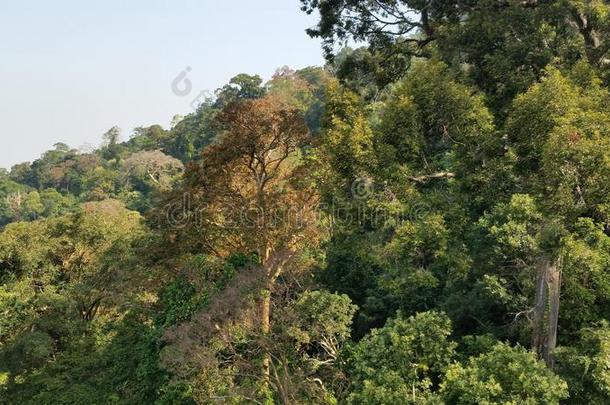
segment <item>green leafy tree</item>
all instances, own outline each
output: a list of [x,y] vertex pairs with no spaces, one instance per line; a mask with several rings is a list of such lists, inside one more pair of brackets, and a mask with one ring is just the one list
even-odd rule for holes
[[425,312],[405,319],[400,313],[395,319],[390,319],[383,328],[374,330],[355,345],[347,348],[344,354],[344,368],[350,382],[350,392],[346,399],[346,403],[359,404],[424,403],[438,402],[434,393],[442,375],[451,362],[454,355],[456,344],[448,340],[451,330],[451,323],[445,314],[434,312]]
[[449,403],[462,404],[511,404],[516,403],[539,404],[557,404],[568,397],[567,384],[550,370],[531,353],[521,347],[512,347],[506,344],[499,343],[487,353],[469,359],[468,363],[464,365],[457,363],[450,366],[441,385],[441,394],[443,399]]
[[216,91],[217,95],[216,106],[222,108],[233,101],[257,99],[265,96],[266,90],[264,86],[262,86],[263,82],[262,78],[257,75],[251,75],[242,73],[230,79],[229,83]]
[[558,372],[564,377],[568,384],[570,396],[568,403],[580,403],[603,404],[610,398],[610,375],[608,371],[608,350],[610,350],[610,332],[607,321],[603,320],[592,326],[588,326],[579,331],[580,339],[576,346],[568,347],[559,347],[557,355],[557,362]]

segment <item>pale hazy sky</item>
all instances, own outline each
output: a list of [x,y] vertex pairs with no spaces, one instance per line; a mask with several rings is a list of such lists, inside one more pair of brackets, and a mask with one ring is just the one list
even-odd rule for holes
[[[308,37],[303,30],[315,23],[316,17],[301,13],[299,0],[108,0],[93,2],[70,0],[0,0],[0,167],[8,167],[19,162],[33,160],[55,143],[64,142],[73,147],[89,144],[97,146],[106,130],[115,125],[123,128],[123,137],[127,139],[134,127],[158,123],[167,127],[175,114],[185,114],[191,111],[190,103],[201,91],[217,89],[240,71],[269,78],[281,65],[299,68],[323,63],[319,42]],[[171,89],[172,80],[187,67],[191,68],[188,78],[194,87],[189,96],[177,96]]]

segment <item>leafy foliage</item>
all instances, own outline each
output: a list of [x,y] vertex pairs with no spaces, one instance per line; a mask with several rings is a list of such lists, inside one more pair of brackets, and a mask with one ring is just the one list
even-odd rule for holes
[[[258,75],[239,74],[200,103],[193,113],[174,119],[170,129],[157,125],[135,128],[129,138],[116,126],[105,132],[100,148],[80,152],[60,142],[36,160],[0,172],[0,403],[309,404],[506,404],[609,403],[608,353],[610,349],[610,179],[609,5],[600,1],[527,1],[427,2],[404,0],[301,0],[305,13],[319,12],[319,23],[307,31],[321,40],[329,64],[297,70],[282,66],[266,84]],[[353,40],[364,47],[338,49]]]
[[465,404],[517,403],[540,404],[557,404],[562,399],[568,398],[567,384],[549,370],[529,352],[520,347],[512,347],[499,343],[488,352],[470,360],[467,365],[454,364],[449,368],[441,390],[443,397],[448,403]]

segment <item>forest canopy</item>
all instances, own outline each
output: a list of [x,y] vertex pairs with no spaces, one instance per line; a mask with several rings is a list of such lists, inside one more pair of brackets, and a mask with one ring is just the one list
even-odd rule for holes
[[327,65],[293,70],[284,66],[266,83],[260,76],[241,73],[168,129],[158,125],[135,128],[127,140],[116,126],[101,135],[102,145],[93,151],[80,151],[60,142],[37,159],[0,171],[0,403],[15,404],[605,404],[610,403],[610,7],[603,0],[521,1],[301,0],[302,11],[318,18],[306,34],[321,41]]

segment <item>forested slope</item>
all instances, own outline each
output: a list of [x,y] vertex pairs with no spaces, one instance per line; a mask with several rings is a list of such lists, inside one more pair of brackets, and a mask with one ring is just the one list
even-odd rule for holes
[[[320,22],[307,33],[322,40],[328,65],[297,70],[282,68],[265,84],[258,76],[238,75],[186,117],[177,118],[169,130],[157,125],[135,129],[127,141],[116,127],[104,134],[102,147],[85,153],[60,143],[34,161],[0,172],[0,402],[10,404],[208,404],[212,403],[307,404],[605,404],[610,402],[610,62],[610,6],[601,1],[301,1],[304,11],[320,13]],[[367,43],[358,50],[342,47],[350,39]]]

